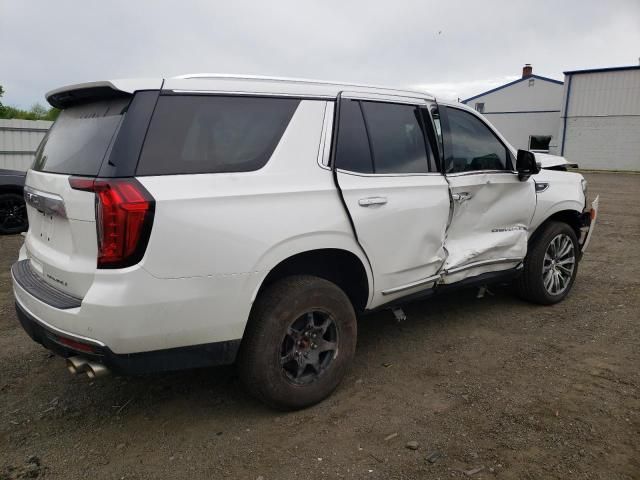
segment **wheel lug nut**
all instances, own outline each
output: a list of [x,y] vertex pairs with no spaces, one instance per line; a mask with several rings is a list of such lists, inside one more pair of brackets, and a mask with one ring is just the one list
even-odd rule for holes
[[312,349],[316,349],[317,347],[318,346],[314,343],[313,345],[312,343]]

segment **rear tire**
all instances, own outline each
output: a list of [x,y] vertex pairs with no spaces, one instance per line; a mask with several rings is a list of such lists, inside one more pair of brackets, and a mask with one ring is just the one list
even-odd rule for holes
[[300,275],[284,278],[269,286],[257,299],[245,331],[238,359],[239,377],[248,391],[263,402],[277,409],[292,410],[307,407],[319,402],[331,394],[343,378],[355,354],[357,332],[356,317],[353,306],[345,293],[333,283],[319,277]]
[[571,226],[562,222],[548,222],[530,245],[529,250],[525,259],[523,272],[516,282],[516,291],[520,297],[531,302],[543,305],[555,304],[563,300],[571,290],[578,271],[579,245],[575,232]]
[[16,193],[9,192],[0,194],[0,234],[4,235],[9,234],[15,234],[28,230],[28,224],[26,206],[23,196]]

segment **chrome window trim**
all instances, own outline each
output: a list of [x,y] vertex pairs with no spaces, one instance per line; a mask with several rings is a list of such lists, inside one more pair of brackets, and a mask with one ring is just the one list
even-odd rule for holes
[[430,101],[434,99],[425,97],[404,95],[382,94],[364,92],[354,91],[342,91],[340,95],[342,99],[368,101],[383,103],[392,103],[413,105],[418,107],[427,106]]
[[446,176],[451,177],[466,176],[470,175],[493,174],[512,174],[517,175],[517,171],[507,170],[474,170],[472,171],[458,172],[450,173],[446,173]]
[[323,121],[319,147],[317,161],[318,165],[325,170],[331,170],[330,166],[331,146],[331,133],[333,130],[333,121],[335,106],[335,102],[327,101],[325,105]]
[[164,90],[164,92],[170,92],[178,94],[210,95],[233,96],[245,96],[268,97],[283,97],[313,100],[335,100],[335,97],[328,95],[299,94],[268,92],[240,91],[208,90],[194,90],[172,89],[170,90]]
[[438,172],[411,173],[367,173],[355,172],[338,168],[335,170],[339,173],[356,176],[367,177],[402,177],[425,176],[442,176],[442,173]]

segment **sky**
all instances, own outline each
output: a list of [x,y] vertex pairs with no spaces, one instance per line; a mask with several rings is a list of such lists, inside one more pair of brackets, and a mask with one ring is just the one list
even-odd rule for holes
[[247,1],[151,0],[0,0],[0,83],[6,91],[1,103],[27,108],[37,102],[45,103],[44,93],[65,84],[129,77],[168,77],[187,73],[206,72],[298,77],[422,89],[449,100],[471,96],[520,77],[523,64],[531,62],[535,74],[562,80],[565,70],[638,64],[640,55],[640,0],[575,1],[571,0],[380,1],[286,0]]

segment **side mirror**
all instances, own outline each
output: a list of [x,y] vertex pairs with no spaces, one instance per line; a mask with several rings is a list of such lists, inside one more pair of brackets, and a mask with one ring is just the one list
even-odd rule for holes
[[535,156],[532,152],[525,150],[518,150],[517,154],[516,167],[519,179],[522,181],[527,180],[531,175],[539,173],[540,169],[540,165],[536,161]]

